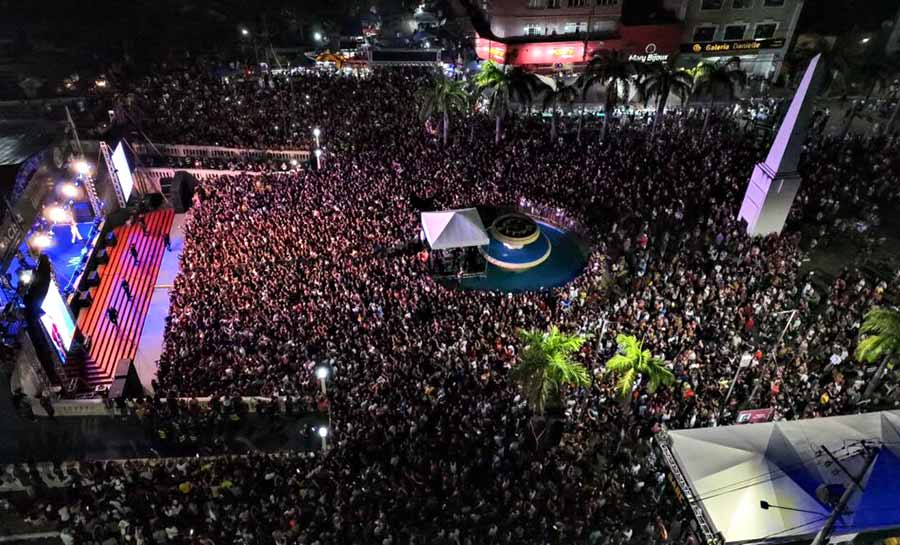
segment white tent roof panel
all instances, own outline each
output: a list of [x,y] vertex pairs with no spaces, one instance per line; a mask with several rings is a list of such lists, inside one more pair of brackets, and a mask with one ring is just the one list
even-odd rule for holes
[[679,470],[685,478],[714,528],[723,535],[726,543],[763,543],[814,535],[823,524],[826,517],[775,508],[761,510],[759,501],[764,500],[773,505],[810,511],[828,516],[832,508],[816,499],[816,488],[822,484],[850,486],[850,479],[820,450],[823,445],[836,456],[851,473],[858,476],[864,464],[864,456],[859,441],[883,445],[863,482],[866,490],[856,492],[835,533],[845,534],[900,527],[900,510],[896,499],[900,494],[900,410],[816,419],[673,431],[668,433],[672,441],[671,449]]
[[424,233],[430,247],[435,250],[487,245],[490,240],[477,209],[473,208],[432,212],[422,212],[421,217]]

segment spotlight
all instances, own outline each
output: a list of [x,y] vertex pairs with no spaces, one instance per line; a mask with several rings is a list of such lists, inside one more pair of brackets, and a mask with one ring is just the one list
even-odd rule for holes
[[241,34],[246,37],[247,35],[248,37],[250,33],[248,29],[244,28],[241,29]]
[[321,438],[325,439],[328,435],[328,428],[324,426],[318,428],[318,434]]
[[31,269],[21,269],[19,272],[19,280],[22,285],[29,285],[33,280],[34,274]]
[[88,162],[83,160],[75,161],[74,167],[75,171],[79,174],[83,175],[87,175],[90,171],[90,166]]
[[325,366],[321,366],[316,369],[316,375],[318,379],[322,380],[328,377],[328,370]]
[[68,215],[66,211],[62,208],[58,206],[53,206],[48,208],[46,212],[46,217],[50,220],[56,223],[62,223],[68,221]]
[[321,132],[320,128],[316,127],[315,129],[314,127],[313,133],[315,137],[319,137],[321,134]]
[[315,32],[314,34],[314,38],[317,42],[322,40],[322,34],[319,32]]
[[52,244],[52,240],[48,234],[41,233],[34,236],[31,240],[34,247],[38,249],[44,249],[48,247]]
[[78,196],[78,189],[76,185],[72,183],[64,183],[61,188],[63,195],[70,198],[74,198]]
[[870,37],[866,37],[861,40],[862,45],[868,43],[871,39]]

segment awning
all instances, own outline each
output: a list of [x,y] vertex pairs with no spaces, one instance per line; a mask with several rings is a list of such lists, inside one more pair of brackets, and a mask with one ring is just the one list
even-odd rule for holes
[[421,216],[423,229],[427,240],[433,250],[487,245],[490,240],[479,214],[475,208],[430,212],[423,212]]

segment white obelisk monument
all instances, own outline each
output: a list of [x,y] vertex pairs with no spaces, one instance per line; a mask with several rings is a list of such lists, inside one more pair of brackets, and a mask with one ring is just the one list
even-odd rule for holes
[[826,70],[820,54],[812,59],[796,92],[765,161],[756,165],[750,179],[738,217],[748,223],[747,233],[751,235],[766,235],[781,232],[801,182],[801,178],[797,171],[802,146],[806,138],[813,109],[813,100],[819,95],[825,80]]

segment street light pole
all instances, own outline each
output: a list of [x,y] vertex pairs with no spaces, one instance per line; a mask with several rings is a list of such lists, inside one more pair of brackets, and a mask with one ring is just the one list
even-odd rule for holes
[[[750,366],[752,361],[752,355],[748,354],[743,354],[732,381],[729,387],[729,389],[718,414],[718,420],[721,420],[722,417],[732,394],[736,382],[742,369]],[[732,359],[733,364],[736,358]]]
[[327,450],[327,445],[328,427],[322,426],[318,428],[318,433],[321,439],[323,452]]
[[326,379],[328,375],[328,370],[325,366],[321,366],[316,369],[316,375],[320,382],[321,389],[323,396],[327,396]]

